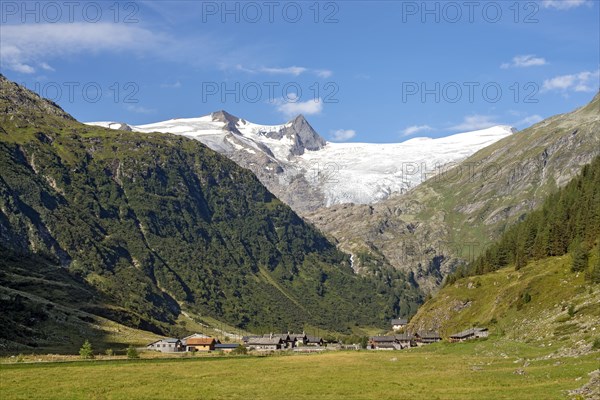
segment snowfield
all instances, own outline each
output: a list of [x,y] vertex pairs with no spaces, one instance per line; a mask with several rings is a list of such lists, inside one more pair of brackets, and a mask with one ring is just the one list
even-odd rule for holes
[[[343,203],[369,204],[385,199],[392,194],[406,191],[441,171],[514,132],[510,126],[498,126],[476,131],[456,134],[440,138],[416,138],[393,144],[347,143],[325,142],[301,116],[285,124],[272,126],[255,124],[222,112],[196,118],[176,119],[144,125],[132,126],[116,122],[91,122],[87,124],[117,129],[129,129],[140,132],[159,132],[181,135],[198,140],[212,149],[233,159],[245,167],[250,166],[260,179],[263,172],[273,177],[274,171],[273,162],[279,166],[276,179],[281,187],[286,188],[297,175],[301,174],[312,187],[323,195],[325,206]],[[304,148],[298,151],[299,144],[306,143],[308,139],[318,141],[315,151]],[[263,171],[256,171],[258,165]]]

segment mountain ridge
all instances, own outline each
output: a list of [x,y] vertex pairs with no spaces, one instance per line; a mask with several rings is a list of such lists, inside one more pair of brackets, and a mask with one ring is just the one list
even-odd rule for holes
[[[433,174],[444,166],[461,160],[479,149],[513,133],[515,129],[505,126],[498,126],[476,131],[456,134],[441,138],[415,138],[404,142],[391,144],[347,143],[335,143],[326,141],[312,127],[305,117],[300,115],[282,125],[259,125],[222,111],[195,118],[182,118],[127,128],[146,133],[154,131],[182,135],[196,139],[233,160],[239,165],[252,171],[267,188],[296,211],[303,214],[321,207],[344,203],[370,204],[380,201],[396,193],[404,192],[422,182],[427,174]],[[87,124],[123,129],[122,123],[100,122],[91,122]],[[427,141],[427,150],[423,146],[423,141]]]
[[600,152],[600,95],[596,95],[590,103],[572,112],[554,116],[487,146],[458,164],[431,178],[407,193],[393,196],[374,205],[340,205],[306,214],[307,218],[338,241],[341,249],[352,254],[363,252],[376,254],[382,261],[413,275],[424,290],[435,291],[447,274],[475,257],[497,238],[505,229],[539,204],[552,192],[564,185]]
[[[43,257],[60,266],[121,308],[122,322],[134,328],[149,327],[164,334],[186,329],[177,321],[184,310],[207,316],[247,330],[288,329],[299,330],[306,326],[349,332],[357,326],[381,326],[403,306],[402,314],[414,313],[421,294],[396,272],[393,284],[384,283],[374,277],[356,276],[350,266],[350,260],[319,232],[268,191],[252,173],[197,141],[173,135],[113,130],[85,125],[64,116],[46,112],[39,96],[22,88],[24,98],[14,101],[13,84],[0,76],[0,244],[1,250],[28,256]],[[12,280],[2,282],[7,291],[15,290]],[[95,313],[107,312],[102,304],[94,304]],[[2,270],[8,269],[2,257]]]

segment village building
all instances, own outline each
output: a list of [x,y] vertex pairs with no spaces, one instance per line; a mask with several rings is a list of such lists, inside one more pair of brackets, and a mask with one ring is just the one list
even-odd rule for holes
[[216,351],[220,351],[225,353],[229,353],[233,351],[239,347],[240,345],[236,343],[224,343],[226,344],[216,343],[214,349]]
[[185,347],[187,351],[201,351],[206,352],[215,350],[215,345],[219,343],[216,339],[208,337],[209,338],[193,338],[187,339],[186,343],[186,347]]
[[464,331],[451,335],[449,340],[452,342],[460,342],[473,339],[482,338],[488,337],[489,333],[487,328],[480,328],[476,327],[474,328],[468,329]]
[[369,340],[368,348],[375,350],[398,350],[402,349],[401,345],[397,342],[395,336],[372,336]]
[[400,345],[402,349],[406,348],[415,347],[416,345],[414,336],[410,334],[406,333],[402,334],[399,334],[395,335],[396,342]]
[[145,347],[149,350],[159,351],[165,353],[169,353],[183,351],[184,348],[180,340],[175,338],[166,338],[159,340],[149,344]]
[[248,350],[265,351],[272,351],[281,350],[284,345],[283,340],[279,337],[255,337],[249,339],[247,343]]
[[246,336],[244,336],[242,337],[242,341],[244,345],[247,345],[249,341],[255,339],[262,338],[262,336],[250,335]]
[[295,333],[290,334],[290,338],[294,341],[296,346],[301,346],[305,345],[307,341],[307,337],[304,332],[301,334],[293,334]]
[[420,346],[425,344],[429,344],[441,341],[442,339],[438,332],[434,331],[419,331],[414,334],[415,341],[419,347]]
[[406,319],[400,318],[402,319],[393,319],[391,320],[391,324],[392,330],[397,331],[405,329],[408,323],[408,320]]
[[282,343],[282,348],[285,349],[292,348],[296,346],[296,342],[295,339],[290,336],[290,334],[284,333],[273,333],[269,334],[266,334],[261,337],[266,338],[277,338],[281,339]]
[[315,336],[306,336],[306,338],[304,344],[307,346],[322,346],[324,345],[324,341],[323,338]]
[[194,334],[187,336],[181,339],[182,345],[185,347],[187,345],[187,341],[188,339],[197,338],[209,338],[210,336],[198,333],[194,333]]

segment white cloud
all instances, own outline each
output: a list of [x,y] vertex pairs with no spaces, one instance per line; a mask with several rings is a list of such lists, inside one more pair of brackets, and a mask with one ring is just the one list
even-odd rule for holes
[[96,23],[50,23],[42,24],[5,25],[2,29],[2,45],[0,49],[0,58],[2,62],[2,67],[23,73],[34,73],[37,67],[47,70],[53,70],[46,60],[51,58],[64,57],[83,52],[87,52],[96,54],[103,51],[128,51],[132,53],[169,47],[167,39],[150,31],[136,25],[126,24]]
[[550,79],[544,80],[541,91],[543,92],[554,91],[560,91],[567,92],[565,91],[586,92],[597,92],[600,86],[600,69],[595,71],[586,71],[575,74],[561,75]]
[[180,82],[181,81],[177,81],[173,83],[165,83],[160,85],[161,88],[174,89],[179,88],[182,86]]
[[130,104],[126,106],[126,109],[131,112],[141,114],[151,114],[155,112],[155,110],[153,109],[149,109],[142,106],[134,105]]
[[337,141],[345,141],[353,138],[357,135],[355,130],[348,130],[340,129],[331,132],[331,136],[332,140]]
[[292,94],[288,95],[290,100],[287,101],[279,100],[272,103],[276,105],[278,111],[282,113],[287,117],[294,117],[299,114],[308,115],[313,115],[320,114],[323,109],[323,104],[320,98],[318,99],[311,99],[304,102],[300,101]]
[[44,62],[43,61],[40,65],[41,68],[48,71],[55,71],[55,69],[48,64]]
[[535,114],[536,115],[531,115],[524,118],[512,124],[514,126],[523,126],[528,127],[537,123],[543,120],[543,117],[539,115]]
[[333,74],[333,72],[329,70],[315,70],[315,74],[316,73],[318,77],[326,79],[327,78],[331,77]]
[[466,116],[461,123],[451,127],[450,129],[458,131],[472,131],[484,129],[494,126],[499,125],[495,120],[495,116],[486,115],[482,115],[474,114],[476,115]]
[[410,136],[418,133],[431,131],[434,130],[433,128],[428,125],[414,125],[408,127],[401,131],[402,136]]
[[543,8],[554,8],[560,10],[565,10],[578,7],[584,5],[591,5],[591,2],[587,0],[542,0],[541,4]]
[[[305,67],[296,66],[284,67],[266,67],[254,68],[245,66],[241,64],[236,64],[233,69],[240,71],[253,74],[260,73],[264,73],[276,75],[290,75],[296,77],[306,73],[310,73],[325,79],[330,77],[334,74],[331,70],[323,69],[313,69]],[[227,65],[221,66],[225,69],[227,69]]]
[[519,55],[514,57],[510,63],[503,63],[501,66],[502,69],[513,68],[523,68],[535,66],[539,66],[546,65],[547,61],[541,57],[537,57],[534,55]]
[[292,67],[286,67],[282,68],[276,67],[264,67],[260,68],[260,71],[263,72],[273,74],[282,74],[289,75],[298,76],[302,74],[307,71],[307,68],[294,66],[290,66]]

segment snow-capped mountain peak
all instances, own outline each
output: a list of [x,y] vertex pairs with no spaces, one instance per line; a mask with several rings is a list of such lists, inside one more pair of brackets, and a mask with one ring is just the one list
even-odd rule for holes
[[221,110],[201,117],[177,119],[137,126],[108,122],[94,122],[88,124],[117,129],[130,129],[143,132],[161,132],[186,136],[200,141],[212,149],[225,155],[240,165],[252,170],[263,183],[275,194],[298,211],[314,210],[319,207],[342,203],[373,203],[384,199],[395,193],[403,192],[416,186],[445,165],[461,161],[480,149],[514,133],[514,129],[508,126],[497,126],[481,130],[456,134],[440,138],[414,138],[401,143],[385,144],[359,143],[332,143],[324,140],[301,114],[283,125],[263,125],[252,123]]

